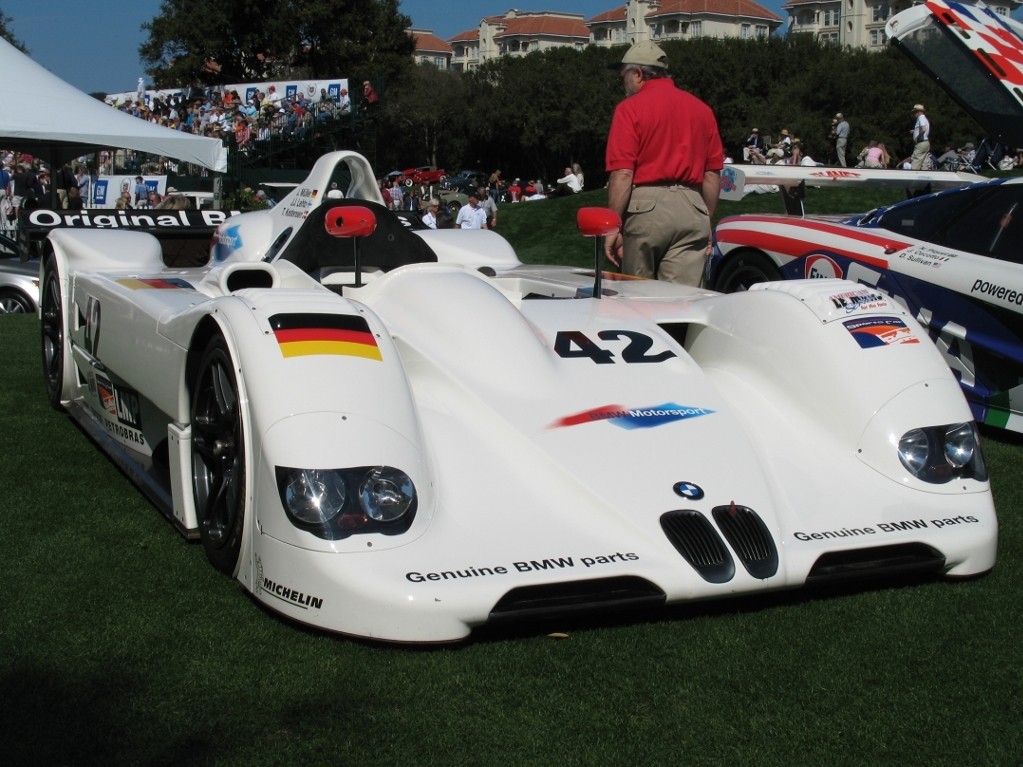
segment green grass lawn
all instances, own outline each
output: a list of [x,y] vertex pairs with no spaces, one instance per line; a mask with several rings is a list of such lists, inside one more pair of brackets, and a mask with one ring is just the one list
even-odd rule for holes
[[[1023,660],[1018,633],[1023,607],[1021,491],[1014,478],[1023,468],[1018,438],[987,431],[985,446],[1002,527],[997,568],[989,575],[967,582],[918,582],[892,587],[812,594],[798,593],[482,633],[462,645],[423,649],[375,645],[303,629],[270,615],[207,564],[200,546],[185,542],[69,420],[47,406],[41,376],[37,321],[31,316],[0,320],[6,454],[0,464],[0,549],[4,580],[0,611],[0,765],[722,765],[1018,765],[1023,763]],[[527,260],[591,262],[592,245],[569,226],[571,208],[603,201],[598,190],[568,199],[504,206],[501,227]],[[854,198],[844,210],[864,209]]]
[[[606,206],[606,190],[596,189],[567,197],[500,205],[498,230],[510,240],[524,263],[554,263],[593,267],[593,241],[578,234],[574,224],[576,210],[582,206]],[[836,214],[865,212],[875,207],[891,204],[905,197],[904,192],[892,189],[870,190],[840,188],[812,189],[807,190],[805,208],[808,214]],[[743,213],[784,213],[783,204],[778,194],[754,194],[739,202],[720,200],[715,219]]]

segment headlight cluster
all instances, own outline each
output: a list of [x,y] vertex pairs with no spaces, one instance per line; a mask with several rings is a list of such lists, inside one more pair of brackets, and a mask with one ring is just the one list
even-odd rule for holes
[[417,494],[412,480],[401,470],[385,466],[375,466],[346,469],[314,470],[276,467],[276,480],[282,504],[289,519],[295,526],[328,540],[337,540],[359,533],[397,534],[408,530],[415,516],[417,505]]
[[970,478],[985,482],[987,476],[975,423],[968,422],[949,425],[912,429],[904,434],[898,444],[898,453],[903,466],[914,476],[927,483],[942,484],[953,480]]

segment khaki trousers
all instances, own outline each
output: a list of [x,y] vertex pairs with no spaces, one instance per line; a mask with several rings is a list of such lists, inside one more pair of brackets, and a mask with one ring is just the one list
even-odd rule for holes
[[636,186],[633,190],[623,223],[623,273],[698,287],[702,281],[711,229],[709,213],[699,190],[686,186]]

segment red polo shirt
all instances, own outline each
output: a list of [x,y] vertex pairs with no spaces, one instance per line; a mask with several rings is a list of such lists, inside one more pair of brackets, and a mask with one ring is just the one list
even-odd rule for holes
[[715,116],[709,106],[688,92],[677,88],[669,77],[645,81],[640,91],[619,103],[613,116],[606,151],[606,168],[607,172],[629,169],[634,171],[633,183],[638,185],[677,180],[694,186],[702,184],[705,171],[720,171],[723,166],[723,149]]

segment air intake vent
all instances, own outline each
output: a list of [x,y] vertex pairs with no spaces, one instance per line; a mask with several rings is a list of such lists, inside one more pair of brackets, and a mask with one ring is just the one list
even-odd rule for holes
[[735,571],[734,562],[724,543],[711,523],[704,515],[696,511],[685,511],[680,510],[664,513],[660,519],[661,525],[668,539],[691,566],[707,581],[713,583],[725,583],[733,578]]
[[807,584],[815,584],[903,577],[907,578],[941,574],[945,568],[945,559],[941,553],[926,544],[915,543],[831,552],[822,555],[815,563],[807,579]]
[[761,579],[772,577],[777,573],[779,561],[777,549],[768,529],[758,514],[748,507],[732,505],[715,507],[712,512],[715,521],[733,550],[751,576]]
[[603,611],[664,606],[666,597],[663,591],[645,579],[633,575],[607,578],[547,584],[517,588],[504,595],[491,611],[490,622],[531,618],[562,617],[569,615]]

